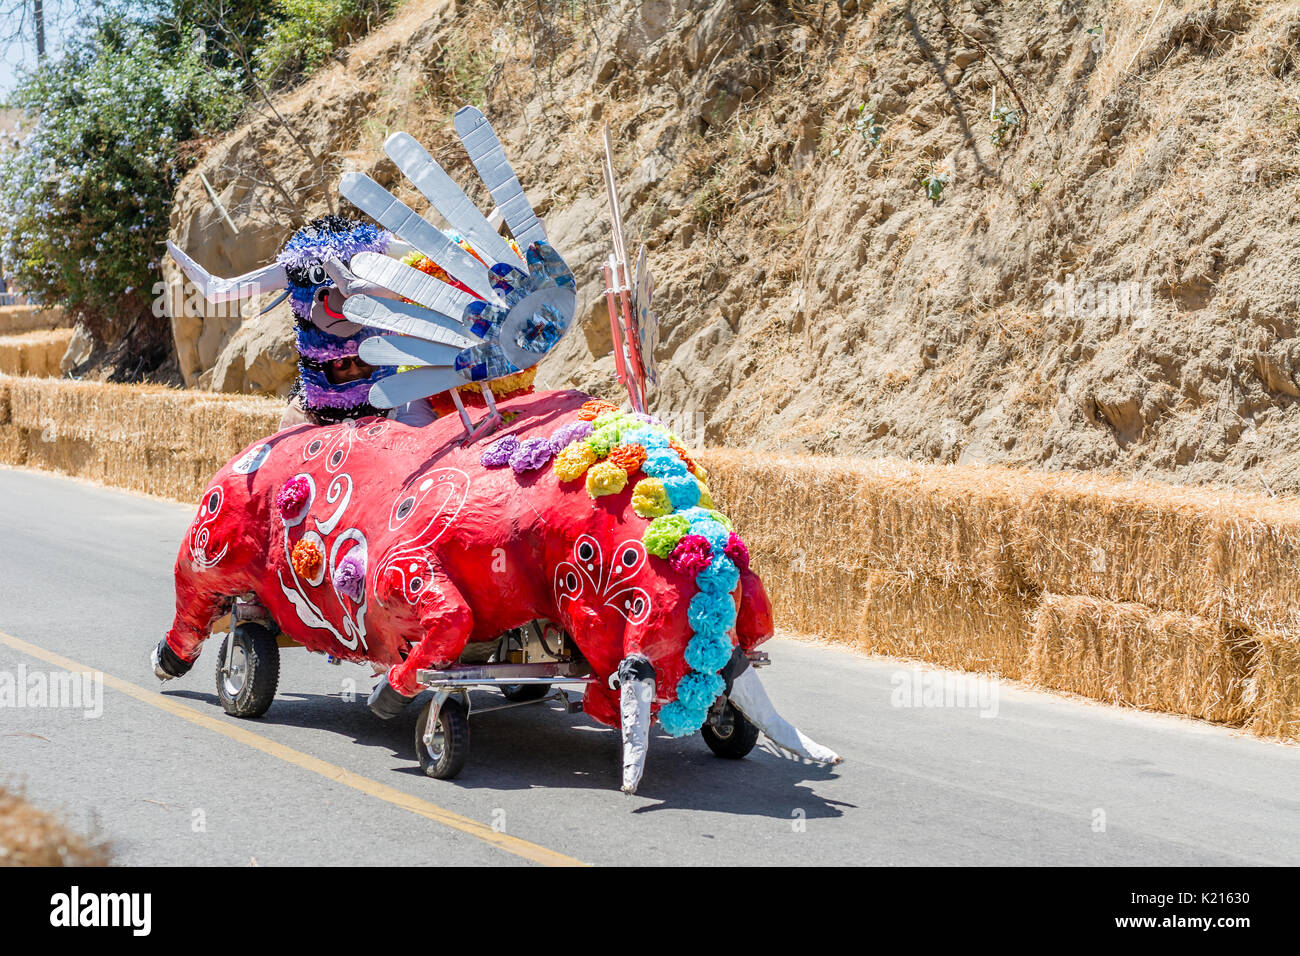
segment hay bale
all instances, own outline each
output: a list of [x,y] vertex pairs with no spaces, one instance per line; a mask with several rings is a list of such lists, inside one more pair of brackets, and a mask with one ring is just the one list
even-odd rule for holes
[[1256,632],[1250,674],[1243,697],[1252,712],[1245,727],[1254,734],[1300,741],[1300,639],[1293,633],[1266,631]]
[[9,434],[0,434],[0,461],[51,470],[128,489],[190,502],[197,499],[212,474],[246,445],[275,431],[283,407],[277,400],[191,392],[154,386],[132,386],[56,380],[6,379],[5,386],[11,425]]
[[1046,595],[1041,599],[1033,623],[1033,645],[1028,676],[1034,682],[1051,689],[1069,691],[1111,703],[1181,714],[1236,725],[1242,725],[1251,712],[1243,697],[1250,671],[1254,645],[1220,619],[1152,609],[1140,604],[1108,601],[1087,596]]
[[941,666],[1020,679],[1026,672],[1032,646],[1034,599],[1013,592],[878,570],[867,579],[852,643],[862,650],[892,656],[916,658]]
[[699,453],[715,498],[752,549],[766,556],[778,556],[793,566],[830,574],[887,570],[1005,590],[1024,590],[1010,546],[1016,496],[1006,469],[924,466],[898,461],[794,457],[712,449]]
[[60,375],[60,362],[70,343],[73,333],[72,329],[58,329],[27,332],[20,335],[0,336],[0,373],[11,375],[37,376],[46,377]]
[[32,331],[59,328],[64,324],[64,315],[61,308],[44,308],[27,305],[0,306],[0,336],[16,335]]

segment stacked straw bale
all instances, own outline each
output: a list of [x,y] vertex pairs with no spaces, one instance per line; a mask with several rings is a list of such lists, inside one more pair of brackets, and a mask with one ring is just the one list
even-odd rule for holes
[[1300,502],[1211,489],[1196,489],[1094,476],[864,460],[850,461],[711,450],[699,453],[715,497],[749,543],[784,626],[849,642],[868,651],[921,658],[941,665],[994,673],[1119,704],[1183,714],[1247,728],[1262,735],[1300,738]]
[[123,488],[188,501],[196,500],[213,474],[238,450],[276,429],[283,405],[275,400],[208,393],[191,393],[173,389],[56,380],[0,378],[0,453],[6,463],[53,470]]
[[24,334],[0,337],[0,373],[11,375],[49,376],[59,374],[61,359],[67,350],[73,335],[71,328],[28,332]]
[[[1246,728],[1261,735],[1300,739],[1300,502],[1232,492],[990,467],[935,466],[895,461],[795,457],[715,449],[699,453],[715,498],[736,524],[773,599],[779,626],[842,641],[868,651],[1017,679],[1118,704],[1183,714]],[[214,472],[239,450],[275,430],[283,406],[276,400],[166,389],[0,376],[0,462],[45,468],[182,501],[195,501]]]

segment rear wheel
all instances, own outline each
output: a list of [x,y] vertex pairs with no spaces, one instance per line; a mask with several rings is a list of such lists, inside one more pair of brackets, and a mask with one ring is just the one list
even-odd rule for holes
[[261,624],[249,622],[237,625],[223,641],[218,654],[216,677],[218,696],[225,713],[239,717],[257,717],[263,715],[271,705],[277,689],[280,663],[278,645],[274,631]]
[[729,759],[742,759],[755,747],[759,734],[758,728],[745,717],[729,700],[715,719],[705,723],[701,729],[701,733],[706,743],[716,756]]
[[438,710],[438,718],[431,734],[427,731],[433,709],[433,701],[429,702],[422,711],[415,728],[415,744],[421,770],[428,776],[438,779],[449,779],[455,777],[462,769],[469,751],[469,731],[467,714],[463,705],[455,698],[448,698]]

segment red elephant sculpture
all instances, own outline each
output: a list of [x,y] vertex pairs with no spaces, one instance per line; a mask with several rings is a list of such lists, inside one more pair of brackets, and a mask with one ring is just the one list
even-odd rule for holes
[[728,701],[777,744],[807,759],[835,763],[839,756],[809,740],[777,716],[750,665],[754,650],[772,634],[772,608],[742,544],[709,498],[703,470],[664,427],[647,416],[632,416],[573,390],[516,395],[498,403],[506,424],[487,441],[465,444],[461,423],[451,415],[420,429],[373,417],[326,427],[299,426],[258,441],[226,464],[210,482],[175,563],[176,613],[172,626],[154,652],[155,671],[164,679],[183,675],[198,656],[214,622],[240,597],[259,603],[282,633],[310,650],[388,667],[370,703],[380,716],[393,716],[422,689],[420,670],[453,668],[468,648],[534,621],[551,621],[570,637],[593,675],[582,701],[586,714],[624,731],[624,790],[634,790],[641,775],[652,714],[675,736],[709,725]]

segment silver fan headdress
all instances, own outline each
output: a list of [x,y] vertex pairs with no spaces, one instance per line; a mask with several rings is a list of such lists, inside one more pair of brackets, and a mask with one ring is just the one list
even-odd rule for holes
[[[343,175],[339,192],[375,221],[427,257],[470,292],[380,254],[359,253],[350,264],[355,275],[381,286],[410,302],[383,300],[367,295],[350,296],[343,307],[350,321],[394,333],[366,340],[361,346],[360,357],[373,364],[417,366],[374,385],[370,403],[387,409],[449,390],[459,407],[458,387],[478,383],[496,418],[488,382],[535,366],[571,327],[576,309],[576,289],[571,271],[550,244],[490,124],[478,109],[466,106],[454,115],[455,130],[523,256],[518,254],[428,152],[407,133],[396,133],[385,142],[385,152],[432,206],[474,250],[472,254],[368,176],[356,172]],[[472,435],[487,431],[488,421],[472,429],[462,407],[462,418]]]

